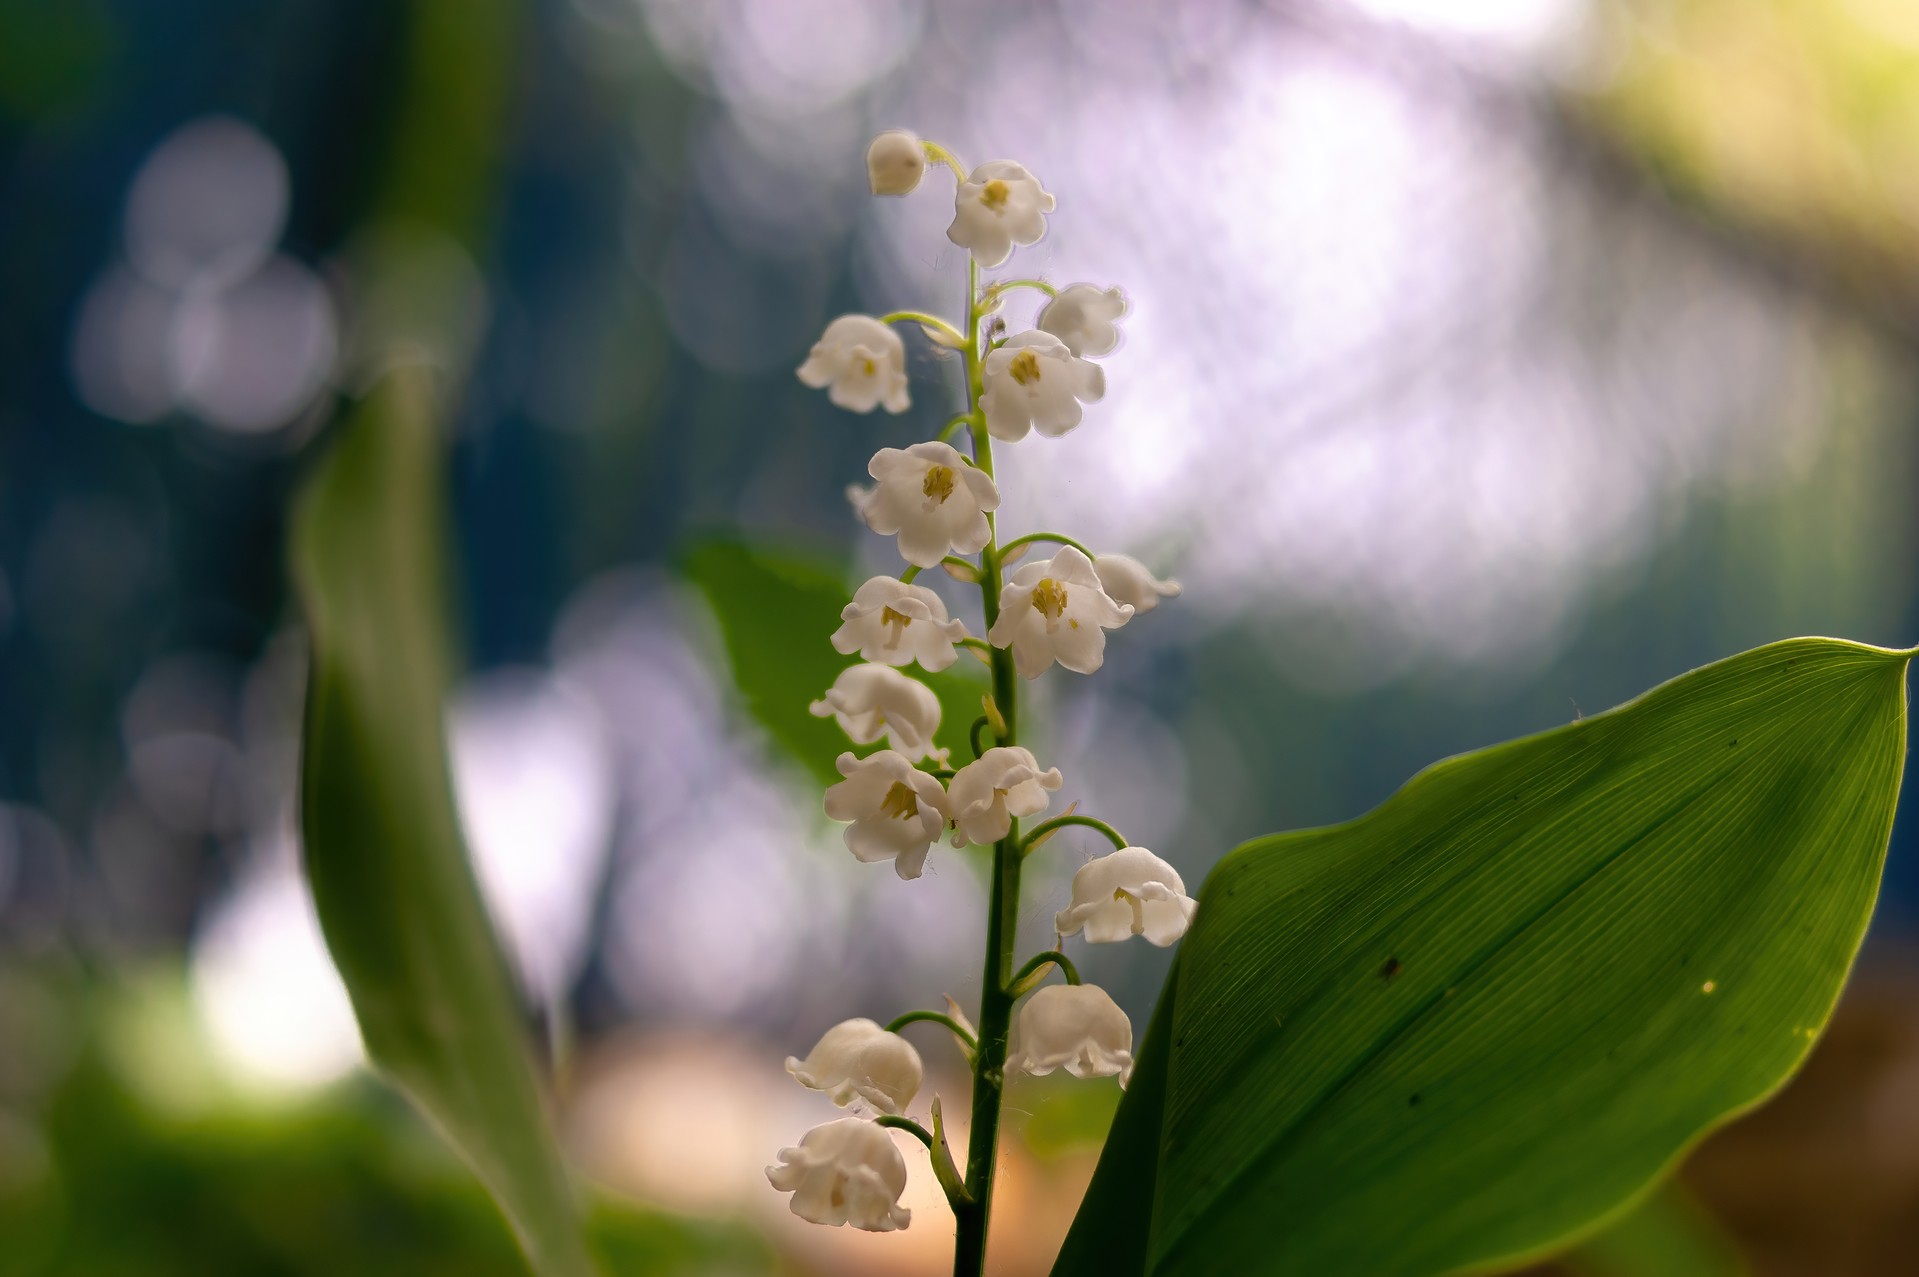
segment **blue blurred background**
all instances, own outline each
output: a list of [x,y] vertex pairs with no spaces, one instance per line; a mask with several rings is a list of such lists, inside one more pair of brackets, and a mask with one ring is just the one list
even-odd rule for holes
[[[844,502],[872,450],[929,437],[952,410],[952,362],[909,335],[916,405],[906,418],[847,416],[791,375],[827,319],[849,310],[954,309],[965,282],[938,173],[905,201],[868,197],[861,154],[872,132],[903,125],[977,160],[1018,158],[1060,199],[1047,239],[1015,258],[1017,273],[1124,286],[1133,307],[1107,399],[1070,438],[1009,450],[1002,532],[1056,527],[1180,577],[1185,596],[1116,635],[1098,678],[1042,680],[1040,752],[1078,799],[1198,880],[1244,837],[1356,816],[1432,759],[1595,712],[1712,658],[1792,633],[1919,641],[1919,20],[1898,0],[1370,0],[1362,4],[918,0],[180,1],[0,0],[0,1272],[520,1272],[491,1209],[408,1113],[358,1072],[359,1042],[300,882],[292,810],[304,649],[283,566],[288,502],[336,412],[396,348],[433,361],[459,396],[453,465],[465,677],[450,717],[461,810],[483,884],[555,1058],[569,1152],[604,1196],[597,1224],[633,1272],[938,1272],[949,1236],[929,1180],[907,1198],[934,1226],[879,1239],[797,1225],[758,1171],[822,1111],[778,1067],[832,1022],[967,996],[977,980],[985,894],[974,862],[943,852],[914,884],[853,863],[818,810],[818,785],[735,689],[713,568],[858,577],[898,567]],[[1763,1273],[1899,1272],[1919,1219],[1919,1031],[1906,998],[1919,880],[1910,815],[1900,820],[1861,989],[1804,1085],[1703,1153],[1696,1186]],[[1044,1272],[1118,1093],[1049,1082],[1018,1088],[997,1268]],[[1092,971],[1144,1025],[1167,955],[1102,952]],[[1041,940],[1086,845],[1065,834],[1027,888],[1024,924]],[[928,1059],[937,1087],[964,1088],[958,1060]]]

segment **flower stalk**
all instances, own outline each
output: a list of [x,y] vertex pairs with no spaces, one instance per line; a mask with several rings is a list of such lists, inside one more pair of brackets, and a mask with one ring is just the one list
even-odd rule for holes
[[[1125,555],[1101,556],[1075,538],[1049,530],[998,542],[995,446],[1072,432],[1105,393],[1105,370],[1091,362],[1117,348],[1126,301],[1119,289],[1021,278],[982,284],[981,272],[1042,237],[1056,201],[1021,164],[995,160],[970,171],[944,146],[892,129],[868,147],[869,180],[875,195],[904,195],[918,188],[930,162],[952,168],[958,189],[948,238],[968,252],[963,321],[914,310],[834,319],[799,370],[800,379],[854,412],[903,412],[910,404],[899,326],[916,326],[939,349],[960,354],[964,404],[931,441],[877,451],[867,469],[875,485],[848,493],[870,530],[896,539],[906,570],[864,582],[844,611],[832,645],[864,662],[845,669],[811,712],[835,719],[855,744],[879,748],[843,754],[823,804],[857,860],[892,863],[900,878],[915,879],[940,839],[991,848],[985,951],[975,1028],[950,997],[947,1012],[909,1011],[883,1026],[861,1018],[840,1023],[788,1069],[800,1083],[877,1117],[816,1128],[767,1172],[802,1217],[879,1231],[906,1227],[898,1151],[878,1128],[906,1131],[924,1146],[956,1221],[954,1277],[983,1274],[999,1152],[999,1126],[1009,1074],[1066,1071],[1081,1078],[1129,1077],[1133,1030],[1123,1010],[1060,950],[1069,934],[1096,943],[1138,935],[1162,945],[1183,932],[1193,909],[1173,868],[1076,805],[1022,833],[1022,821],[1042,817],[1064,780],[1020,743],[1019,683],[1058,668],[1089,675],[1103,665],[1107,635],[1179,590]],[[1023,860],[1044,842],[1072,826],[1097,830],[1117,849],[1076,872],[1073,902],[1056,917],[1056,946],[1015,967]],[[925,1021],[950,1031],[971,1065],[971,1114],[964,1170],[951,1157],[937,1096],[930,1130],[905,1114],[921,1084],[920,1057],[899,1031]],[[968,734],[973,760],[956,766],[937,746],[939,699],[904,669],[945,670],[966,647],[990,666],[990,687]],[[917,576],[931,566],[979,590],[983,637],[974,635]],[[1044,295],[1033,329],[1008,334],[1005,294],[1020,288]],[[1059,546],[1050,559],[1017,562],[1041,540]],[[1054,966],[1067,983],[1043,983]],[[970,455],[955,447],[963,428]]]

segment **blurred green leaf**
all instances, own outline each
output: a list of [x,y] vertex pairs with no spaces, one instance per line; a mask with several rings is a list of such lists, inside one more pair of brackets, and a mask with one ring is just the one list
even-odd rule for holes
[[1557,1261],[1580,1277],[1747,1277],[1749,1270],[1740,1252],[1715,1219],[1675,1182],[1669,1181],[1616,1221]]
[[349,990],[369,1056],[459,1147],[512,1221],[537,1272],[570,1276],[592,1272],[579,1234],[572,1196],[543,1110],[514,984],[496,943],[462,844],[450,782],[441,708],[449,675],[445,627],[441,421],[428,371],[409,366],[390,373],[349,417],[303,493],[294,527],[293,558],[312,641],[302,776],[301,815],[307,869],[327,943]]
[[[489,1277],[525,1277],[527,1264],[499,1212],[464,1166],[385,1089],[359,1080],[287,1103],[243,1103],[234,1095],[210,1094],[187,1106],[155,1094],[147,1073],[157,1065],[187,1072],[216,1088],[217,1068],[187,1010],[184,982],[175,978],[153,986],[108,989],[62,980],[59,990],[76,1039],[59,1081],[27,1117],[25,1145],[18,1116],[1,1107],[0,1162],[0,1271],[11,1277]],[[590,1240],[619,1277],[702,1277],[772,1273],[776,1264],[764,1243],[740,1222],[684,1220],[608,1200],[595,1200],[586,1216]],[[162,1014],[180,1015],[178,1040],[166,1040],[166,1062],[107,1048],[113,1020],[136,997],[143,1017],[156,997],[177,1004]],[[31,1146],[37,1156],[10,1164],[7,1150]]]
[[[858,661],[836,653],[829,640],[853,591],[842,572],[804,557],[718,538],[695,545],[682,559],[682,575],[702,592],[719,623],[736,685],[748,709],[778,745],[827,784],[840,779],[834,760],[852,745],[833,719],[812,716],[808,706],[823,695],[840,671]],[[950,669],[933,675],[914,667],[907,672],[933,688],[943,711],[936,743],[951,749],[956,763],[969,759],[968,730],[981,713],[981,697],[990,689],[986,668],[964,652]]]
[[1260,839],[1233,852],[1211,874],[1176,968],[1176,1008],[1157,1020],[1057,1272],[1438,1274],[1551,1252],[1630,1204],[1707,1130],[1768,1097],[1802,1061],[1834,1005],[1871,914],[1905,754],[1905,653],[1806,638],[1770,645],[1687,674],[1614,711],[1537,736],[1445,761],[1421,773],[1373,813],[1345,825]]

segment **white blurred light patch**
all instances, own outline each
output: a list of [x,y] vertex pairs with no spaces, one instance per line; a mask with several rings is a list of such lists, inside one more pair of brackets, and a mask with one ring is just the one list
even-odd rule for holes
[[219,287],[239,282],[262,264],[281,235],[288,207],[288,177],[285,163],[272,143],[246,123],[223,115],[192,120],[171,133],[149,154],[131,185],[126,208],[126,251],[134,267],[162,288]]
[[169,358],[169,336],[177,298],[126,267],[110,268],[91,286],[80,308],[70,346],[70,371],[78,398],[94,413],[132,424],[146,424],[158,421],[173,409],[178,391]]
[[248,125],[227,117],[209,117],[186,123],[157,145],[131,183],[125,212],[126,264],[108,264],[81,303],[70,342],[69,361],[76,394],[93,412],[129,423],[151,423],[182,411],[222,431],[251,435],[280,429],[301,417],[333,375],[339,325],[330,291],[311,269],[273,250],[285,224],[289,192],[286,165],[270,141]]
[[312,271],[287,257],[274,257],[256,272],[229,287],[193,290],[177,309],[169,335],[178,396],[185,407],[213,426],[248,434],[275,429],[298,415],[331,373],[336,355],[336,320],[328,289]]
[[462,688],[450,710],[451,755],[461,818],[485,895],[527,990],[546,1006],[562,1000],[585,958],[594,900],[606,856],[616,795],[610,755],[597,709],[569,685],[534,669],[492,673]]
[[640,0],[653,41],[683,76],[737,107],[785,112],[813,109],[838,103],[891,71],[916,41],[922,18],[922,5],[910,0]]
[[351,1073],[362,1057],[359,1035],[346,992],[326,950],[307,885],[299,870],[292,835],[288,831],[263,850],[234,892],[218,904],[194,940],[189,963],[195,1008],[216,1049],[240,1083],[265,1091],[295,1091],[323,1085]]
[[[993,66],[1006,91],[963,98],[929,67],[883,115],[957,147],[969,161],[1012,155],[1031,166],[1060,201],[1047,238],[993,274],[1122,285],[1132,301],[1125,346],[1107,362],[1109,395],[1068,438],[1011,450],[1001,462],[1002,534],[1063,527],[1098,548],[1131,551],[1187,583],[1179,609],[1223,624],[1274,617],[1313,637],[1287,656],[1288,673],[1319,685],[1378,683],[1414,665],[1511,668],[1557,650],[1597,582],[1647,553],[1678,498],[1736,472],[1743,482],[1772,482],[1822,427],[1801,388],[1812,353],[1795,337],[1795,319],[1753,295],[1750,279],[1675,242],[1572,241],[1594,195],[1558,184],[1556,140],[1480,108],[1474,97],[1277,20],[1256,19],[1210,61],[1203,79],[1180,73],[1183,47],[1214,29],[1190,15],[1133,10],[1136,40],[1168,47],[1157,63],[1087,34],[1098,59],[1129,58],[1123,85],[1106,65],[1062,56],[1053,32],[997,32],[968,56]],[[955,307],[963,276],[944,239],[951,180],[935,172],[920,195],[871,203],[874,307]],[[1028,294],[1006,311],[1015,330],[1031,322]],[[1576,253],[1609,253],[1602,275],[1588,262]]]

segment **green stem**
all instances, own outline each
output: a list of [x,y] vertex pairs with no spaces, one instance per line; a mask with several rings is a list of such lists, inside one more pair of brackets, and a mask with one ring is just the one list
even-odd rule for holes
[[1002,556],[1018,547],[1040,541],[1050,541],[1077,549],[1090,560],[1097,559],[1097,555],[1080,542],[1072,538],[1056,532],[1032,532],[1016,538],[999,547],[999,552]]
[[917,1010],[902,1014],[884,1026],[885,1032],[898,1033],[906,1025],[917,1022],[931,1022],[943,1025],[965,1044],[969,1052],[977,1050],[977,1043],[975,1037],[953,1018],[943,1013],[927,1010]]
[[1040,279],[1015,279],[1013,280],[1000,281],[988,286],[987,294],[989,298],[999,293],[1019,288],[1027,288],[1042,292],[1050,298],[1058,295],[1058,288]]
[[969,412],[956,415],[948,421],[936,437],[936,441],[949,443],[955,434],[963,427],[969,428],[969,435],[975,422],[974,415]]
[[901,1116],[883,1113],[873,1119],[876,1125],[906,1131],[923,1142],[930,1150],[933,1146],[933,1135],[915,1120]]
[[[1011,1006],[1008,989],[1016,937],[1021,865],[1018,823],[1014,820],[994,850],[980,1005],[965,1186],[967,1201],[955,1204],[956,1230],[953,1277],[979,1277],[984,1271],[986,1241],[996,1167],[998,1133]],[[978,263],[969,256],[965,373],[968,413],[977,414],[981,391],[980,302]],[[990,654],[994,700],[1006,725],[999,742],[1010,746],[1016,739],[1017,716],[1016,679],[1010,651],[994,648]],[[997,620],[1001,575],[998,547],[990,540],[980,555],[982,605],[987,629]],[[988,431],[973,431],[977,465],[990,476],[993,472],[992,441]]]
[[1010,984],[1015,996],[1024,991],[1021,987],[1025,980],[1048,965],[1057,965],[1070,985],[1077,985],[1082,982],[1075,966],[1061,951],[1053,950],[1034,955],[1016,974]]
[[[953,152],[935,142],[922,139],[921,144],[927,155],[933,162],[946,165],[953,171],[958,182],[964,183],[969,175],[969,171]],[[969,296],[969,305],[973,299]]]
[[972,723],[969,733],[969,742],[976,760],[982,756],[986,748],[982,743],[981,738],[982,729],[988,727],[989,721],[985,716],[981,716]]
[[915,579],[922,569],[917,565],[910,565],[901,573],[899,578],[902,583],[912,583]]
[[1094,817],[1076,814],[1069,814],[1050,819],[1035,827],[1027,836],[1021,845],[1021,856],[1025,855],[1046,837],[1061,828],[1077,825],[1092,828],[1103,834],[1120,850],[1131,845],[1122,834],[1109,824]]
[[948,320],[924,312],[914,311],[896,311],[879,317],[880,322],[891,325],[906,322],[916,323],[925,327],[935,329],[950,339],[951,344],[956,345],[966,339]]

